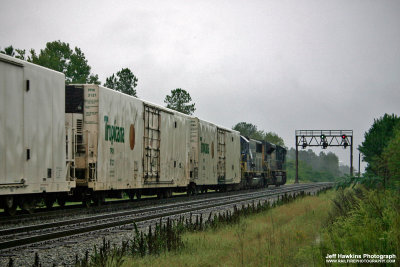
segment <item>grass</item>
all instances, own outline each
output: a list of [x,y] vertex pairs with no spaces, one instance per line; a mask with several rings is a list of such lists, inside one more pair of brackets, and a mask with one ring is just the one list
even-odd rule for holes
[[242,219],[239,224],[222,227],[218,229],[192,233],[188,232],[183,235],[184,248],[179,251],[166,253],[158,256],[150,256],[130,258],[125,258],[123,266],[127,267],[136,266],[309,266],[319,266],[322,260],[319,248],[319,231],[322,226],[322,222],[328,217],[328,211],[335,193],[330,191],[319,196],[312,196],[298,199],[291,203],[274,208],[260,214],[252,215]]
[[352,189],[339,190],[336,195],[333,207],[322,233],[321,253],[325,255],[329,253],[352,254],[366,254],[389,255],[394,254],[400,256],[400,198],[399,191],[395,190],[386,190],[372,189],[368,190],[361,185]]

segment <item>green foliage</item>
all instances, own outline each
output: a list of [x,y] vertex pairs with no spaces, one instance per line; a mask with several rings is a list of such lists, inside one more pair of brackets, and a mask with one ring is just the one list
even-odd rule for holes
[[88,62],[80,48],[75,47],[73,52],[71,53],[67,69],[66,78],[67,76],[67,82],[72,83],[85,83],[89,82],[90,78],[90,72],[91,68],[88,64]]
[[274,144],[279,145],[283,147],[285,146],[283,139],[273,132],[265,132],[262,130],[258,130],[256,125],[255,125],[251,123],[244,122],[240,122],[233,126],[232,129],[240,132],[240,134],[246,137],[258,140],[264,140]]
[[66,78],[66,83],[94,83],[99,84],[98,77],[97,75],[90,74],[91,68],[88,64],[88,62],[80,48],[76,47],[73,49],[71,49],[69,44],[59,40],[55,41],[46,43],[45,49],[41,49],[38,55],[34,49],[30,49],[30,56],[28,57],[28,61],[60,72],[64,73]]
[[398,187],[400,187],[399,185],[400,181],[400,125],[399,123],[396,129],[395,128],[395,133],[393,138],[389,141],[388,145],[385,148],[382,154],[382,155],[387,172],[389,180],[390,181]]
[[375,119],[373,124],[369,130],[369,131],[364,134],[365,139],[362,143],[358,148],[363,155],[363,160],[368,163],[367,171],[378,176],[380,173],[379,169],[382,163],[382,153],[389,142],[394,135],[394,130],[396,126],[400,123],[400,118],[393,114],[392,115],[384,114],[384,116],[378,119]]
[[264,135],[263,131],[259,131],[257,128],[257,126],[251,123],[244,122],[240,122],[233,126],[232,129],[240,132],[240,134],[246,137],[253,138],[251,139],[263,140]]
[[[315,256],[315,263],[320,256],[318,246],[315,241],[318,237],[318,231],[323,220],[327,215],[332,192],[318,196],[298,198],[294,201],[290,196],[281,198],[280,202],[291,202],[275,208],[262,209],[263,204],[245,205],[246,210],[238,220],[233,216],[235,212],[221,214],[220,221],[215,227],[204,228],[205,231],[190,231],[183,235],[184,248],[178,252],[166,253],[159,256],[147,256],[143,258],[127,258],[125,266],[212,266],[216,265],[221,266],[311,266]],[[303,246],[310,245],[314,246],[303,250]],[[197,219],[192,221],[192,224],[196,224]]]
[[375,188],[379,188],[383,187],[383,182],[381,178],[373,175],[367,174],[366,174],[362,177],[361,177],[346,175],[337,180],[335,185],[336,189],[343,189],[347,187],[351,187],[354,188],[357,184],[361,184],[367,188],[371,189]]
[[[326,181],[334,181],[338,177],[342,175],[339,170],[339,159],[334,153],[330,152],[326,154],[322,151],[318,156],[310,149],[308,150],[299,150],[299,179],[302,181],[309,181],[313,182]],[[288,150],[286,167],[287,172],[288,180],[295,180],[295,149],[291,148],[292,149]]]
[[[164,224],[162,218],[155,226],[153,231],[151,224],[148,229],[148,233],[140,232],[135,222],[134,225],[134,239],[122,243],[121,247],[113,246],[103,238],[103,244],[98,251],[95,246],[94,254],[90,256],[87,251],[85,257],[81,259],[76,255],[76,262],[75,266],[79,267],[100,266],[120,266],[125,260],[126,256],[137,259],[152,255],[158,256],[162,253],[173,251],[181,251],[186,246],[182,238],[184,232],[197,232],[209,229],[213,230],[217,230],[225,226],[234,225],[237,230],[237,237],[240,239],[242,251],[242,262],[244,262],[244,253],[246,234],[246,225],[242,219],[254,214],[262,213],[271,209],[270,201],[266,201],[257,203],[253,201],[251,204],[243,205],[239,208],[234,206],[233,211],[227,210],[224,212],[210,213],[207,220],[203,220],[203,214],[194,216],[191,214],[185,219],[182,215],[176,220],[172,220],[168,217]],[[278,196],[276,202],[271,206],[274,207],[292,202],[298,198],[302,198],[307,195],[303,191],[296,194],[285,194]]]
[[[338,177],[334,175],[328,171],[319,171],[314,169],[306,162],[299,160],[299,168],[298,170],[299,180],[303,182],[314,182],[333,181]],[[291,159],[289,159],[286,163],[287,179],[290,180],[295,180],[295,160]]]
[[118,86],[118,80],[116,76],[114,75],[116,74],[112,74],[110,77],[106,78],[106,82],[104,84],[105,87],[116,90]]
[[18,58],[22,60],[26,60],[35,64],[57,71],[64,73],[66,78],[66,83],[89,83],[100,84],[98,77],[98,75],[90,74],[91,68],[88,63],[83,52],[77,47],[71,49],[69,44],[59,40],[46,43],[45,49],[41,49],[38,55],[34,49],[30,49],[30,56],[26,57],[26,50],[18,49],[14,49],[11,45],[0,52]]
[[4,50],[0,51],[0,53],[1,53],[18,58],[18,59],[25,60],[25,55],[26,51],[24,50],[18,49],[14,49],[12,45],[9,46],[4,48]]
[[69,44],[59,41],[52,42],[48,42],[45,49],[41,49],[39,55],[37,55],[34,49],[30,50],[31,55],[28,59],[28,61],[57,71],[62,72],[66,75],[68,70],[69,61],[71,57],[72,51]]
[[196,109],[195,107],[195,103],[191,104],[189,103],[193,100],[192,99],[189,93],[185,90],[180,88],[177,88],[171,91],[171,95],[166,96],[164,101],[167,105],[166,107],[177,111],[185,114],[192,115]]
[[116,75],[112,74],[110,77],[106,78],[106,82],[104,84],[105,87],[127,94],[132,96],[137,97],[137,93],[135,89],[137,85],[138,79],[132,72],[129,68],[123,68],[119,71],[118,71]]
[[333,201],[334,205],[321,237],[321,251],[322,257],[332,253],[349,254],[394,254],[399,255],[400,251],[400,197],[397,191],[391,190],[368,190],[361,186],[353,189],[339,190],[337,196]]
[[0,53],[6,54],[6,55],[10,56],[14,56],[15,54],[14,49],[12,45],[9,46],[4,48],[4,50],[0,51]]
[[264,136],[264,140],[274,144],[279,145],[283,147],[285,146],[283,139],[276,134],[277,133],[271,132],[265,132]]
[[91,84],[95,84],[100,85],[101,83],[97,74],[94,75],[93,73],[92,75],[90,75],[88,83]]

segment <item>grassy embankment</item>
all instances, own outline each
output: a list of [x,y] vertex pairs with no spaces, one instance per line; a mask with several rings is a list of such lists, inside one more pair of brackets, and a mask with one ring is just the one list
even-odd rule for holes
[[[321,236],[322,241],[320,245],[321,255],[337,253],[344,254],[354,254],[361,255],[365,254],[388,255],[395,255],[400,258],[400,195],[398,189],[368,189],[363,186],[356,186],[354,189],[348,188],[344,190],[338,190],[334,199],[330,214],[325,223]],[[400,267],[400,262],[398,258],[395,265]],[[387,265],[394,266],[392,263]]]
[[328,216],[329,207],[335,193],[331,191],[318,196],[311,196],[295,200],[294,202],[271,209],[265,212],[241,219],[240,223],[202,232],[187,233],[183,235],[184,248],[179,251],[166,253],[156,256],[146,256],[142,258],[125,258],[124,266],[280,266],[319,265],[322,259],[320,255],[319,244],[319,230]]
[[[239,224],[230,225],[202,232],[185,233],[182,239],[185,246],[180,251],[167,253],[156,256],[125,258],[124,267],[139,266],[325,266],[325,258],[327,254],[348,254],[400,255],[400,195],[398,190],[367,189],[362,186],[358,186],[353,189],[349,188],[337,191],[332,190],[318,196],[314,196],[297,199],[293,202],[241,219]],[[387,266],[400,266],[399,258],[395,264],[389,262]]]
[[[338,191],[332,190],[317,196],[299,198],[287,204],[272,208],[264,207],[259,210],[248,206],[246,212],[233,213],[231,219],[224,220],[214,219],[211,224],[192,223],[169,228],[160,235],[153,232],[146,235],[136,233],[137,238],[123,245],[124,249],[103,245],[99,252],[92,256],[90,262],[82,260],[80,266],[111,266],[286,266],[326,266],[325,258],[328,254],[385,255],[400,255],[400,195],[398,190],[366,189],[363,185]],[[395,263],[400,266],[399,261]]]

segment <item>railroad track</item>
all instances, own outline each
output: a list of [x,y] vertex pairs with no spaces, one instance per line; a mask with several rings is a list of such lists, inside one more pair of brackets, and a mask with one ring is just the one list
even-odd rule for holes
[[176,215],[202,211],[203,210],[231,205],[241,205],[244,203],[264,199],[274,198],[281,195],[295,193],[314,189],[332,187],[333,183],[320,183],[316,184],[300,184],[287,186],[270,190],[251,192],[238,195],[210,197],[210,198],[186,201],[182,203],[175,203],[124,211],[114,212],[86,217],[36,225],[25,226],[0,230],[0,252],[2,252],[40,242],[57,239],[80,234],[106,229],[129,225],[135,223]]
[[69,215],[74,216],[94,214],[109,212],[114,212],[121,210],[146,207],[147,206],[163,204],[181,201],[189,201],[192,199],[197,199],[208,198],[212,195],[222,196],[237,195],[246,192],[256,192],[262,190],[275,190],[274,188],[270,189],[261,189],[249,189],[242,191],[232,191],[220,193],[214,192],[199,194],[194,196],[180,195],[176,195],[170,198],[164,199],[159,199],[156,197],[150,197],[132,201],[130,200],[120,200],[107,202],[101,206],[83,207],[79,204],[69,206],[53,208],[49,210],[42,208],[35,209],[35,212],[31,214],[21,213],[15,216],[10,217],[3,214],[0,217],[0,228],[3,228],[9,225],[18,225],[22,223],[27,223],[37,221],[47,221],[65,216],[66,212]]

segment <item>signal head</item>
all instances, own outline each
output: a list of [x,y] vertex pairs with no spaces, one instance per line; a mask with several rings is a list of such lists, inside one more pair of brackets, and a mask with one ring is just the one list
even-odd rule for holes
[[320,139],[325,139],[327,137],[323,134],[322,133],[320,137],[322,138]]
[[342,139],[346,139],[347,137],[344,133],[342,136]]
[[324,141],[322,145],[322,148],[325,149],[328,147],[328,142]]

